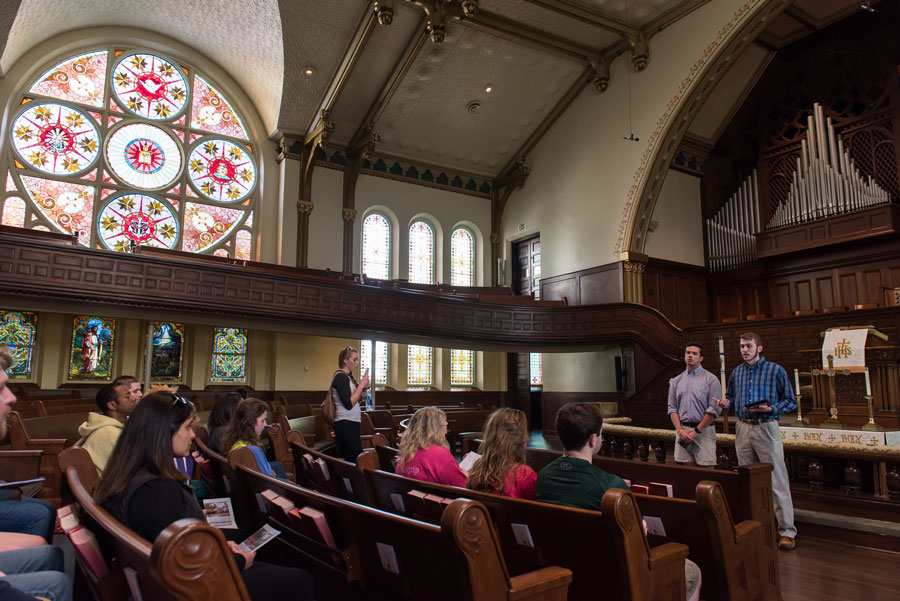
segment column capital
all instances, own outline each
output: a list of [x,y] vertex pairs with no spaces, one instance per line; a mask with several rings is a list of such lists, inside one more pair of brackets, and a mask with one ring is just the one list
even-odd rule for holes
[[303,200],[298,200],[297,205],[297,209],[299,214],[308,215],[313,211],[314,205],[312,202]]
[[344,207],[342,210],[342,217],[344,222],[350,222],[354,221],[357,215],[357,210],[355,209]]
[[492,244],[499,244],[501,240],[500,234],[496,232],[492,232],[490,235],[490,240]]
[[277,149],[278,153],[276,159],[280,163],[287,158],[295,160],[302,160],[302,153],[304,145],[304,141],[302,137],[288,135],[284,135],[277,141]]

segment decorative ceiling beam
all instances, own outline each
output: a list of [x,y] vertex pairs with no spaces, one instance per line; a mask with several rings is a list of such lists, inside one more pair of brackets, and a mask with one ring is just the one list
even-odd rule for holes
[[817,31],[822,27],[823,23],[819,22],[813,17],[795,5],[790,5],[783,13],[787,15],[812,31]]
[[547,50],[594,64],[598,64],[603,61],[603,55],[598,51],[567,40],[562,39],[484,11],[480,9],[474,16],[465,16],[456,6],[451,6],[447,13],[449,17],[463,25],[486,32],[503,34],[525,44],[541,50]]
[[651,36],[657,33],[688,14],[711,0],[686,0],[657,16],[642,26],[641,29],[646,35]]
[[375,125],[406,76],[428,39],[428,33],[425,28],[423,19],[422,24],[410,40],[404,53],[398,61],[391,74],[385,82],[381,90],[354,134],[349,145],[351,148],[359,145],[372,135]]
[[358,63],[368,41],[377,22],[377,16],[370,6],[366,6],[366,14],[360,22],[354,35],[324,95],[314,118],[307,129],[307,139],[309,139],[331,111],[348,81],[353,70]]
[[569,18],[618,34],[635,36],[639,34],[640,30],[616,19],[609,17],[562,0],[524,0],[531,4],[557,13]]

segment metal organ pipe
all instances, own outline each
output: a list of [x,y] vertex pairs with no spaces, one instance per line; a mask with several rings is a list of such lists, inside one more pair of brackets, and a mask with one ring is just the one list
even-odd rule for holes
[[790,187],[787,199],[776,208],[765,229],[775,229],[884,203],[890,202],[890,195],[870,176],[863,176],[859,171],[835,128],[831,118],[826,118],[822,106],[816,102],[807,120],[807,138],[801,141],[800,154]]
[[759,230],[759,199],[757,173],[756,169],[743,181],[715,215],[706,220],[708,242],[707,247],[709,267],[711,271],[720,271],[748,266],[755,261],[756,239],[755,235]]

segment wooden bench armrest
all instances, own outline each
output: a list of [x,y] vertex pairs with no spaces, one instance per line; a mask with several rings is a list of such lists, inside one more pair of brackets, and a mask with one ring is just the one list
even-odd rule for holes
[[740,544],[745,539],[751,538],[756,535],[756,531],[762,532],[762,526],[760,522],[752,520],[746,520],[734,525],[735,535],[735,543]]
[[649,566],[651,570],[660,568],[671,563],[683,563],[683,560],[688,556],[689,548],[685,544],[670,542],[651,548],[649,555]]
[[572,572],[567,569],[555,566],[550,566],[541,569],[516,576],[510,578],[510,589],[508,595],[508,601],[524,601],[528,599],[538,597],[543,600],[565,600],[567,596],[567,589],[572,580]]
[[65,447],[66,439],[29,439],[27,444],[31,447],[41,447],[41,450],[49,452],[61,452]]
[[31,479],[38,477],[43,450],[11,450],[7,451],[0,451],[0,472],[7,481],[14,481]]
[[689,550],[686,545],[678,543],[667,543],[650,549],[649,562],[652,597],[653,601],[684,601],[686,592],[685,563]]

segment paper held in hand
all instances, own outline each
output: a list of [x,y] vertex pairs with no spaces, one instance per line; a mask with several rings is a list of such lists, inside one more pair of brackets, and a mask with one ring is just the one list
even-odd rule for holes
[[235,519],[231,499],[226,497],[226,498],[207,499],[203,501],[203,506],[207,522],[213,527],[221,529],[237,529],[237,525]]
[[471,451],[462,458],[460,462],[459,467],[467,472],[471,471],[474,466],[475,462],[482,456],[474,451]]
[[244,551],[255,553],[259,549],[280,534],[281,532],[265,523],[261,528],[238,545],[238,548]]

